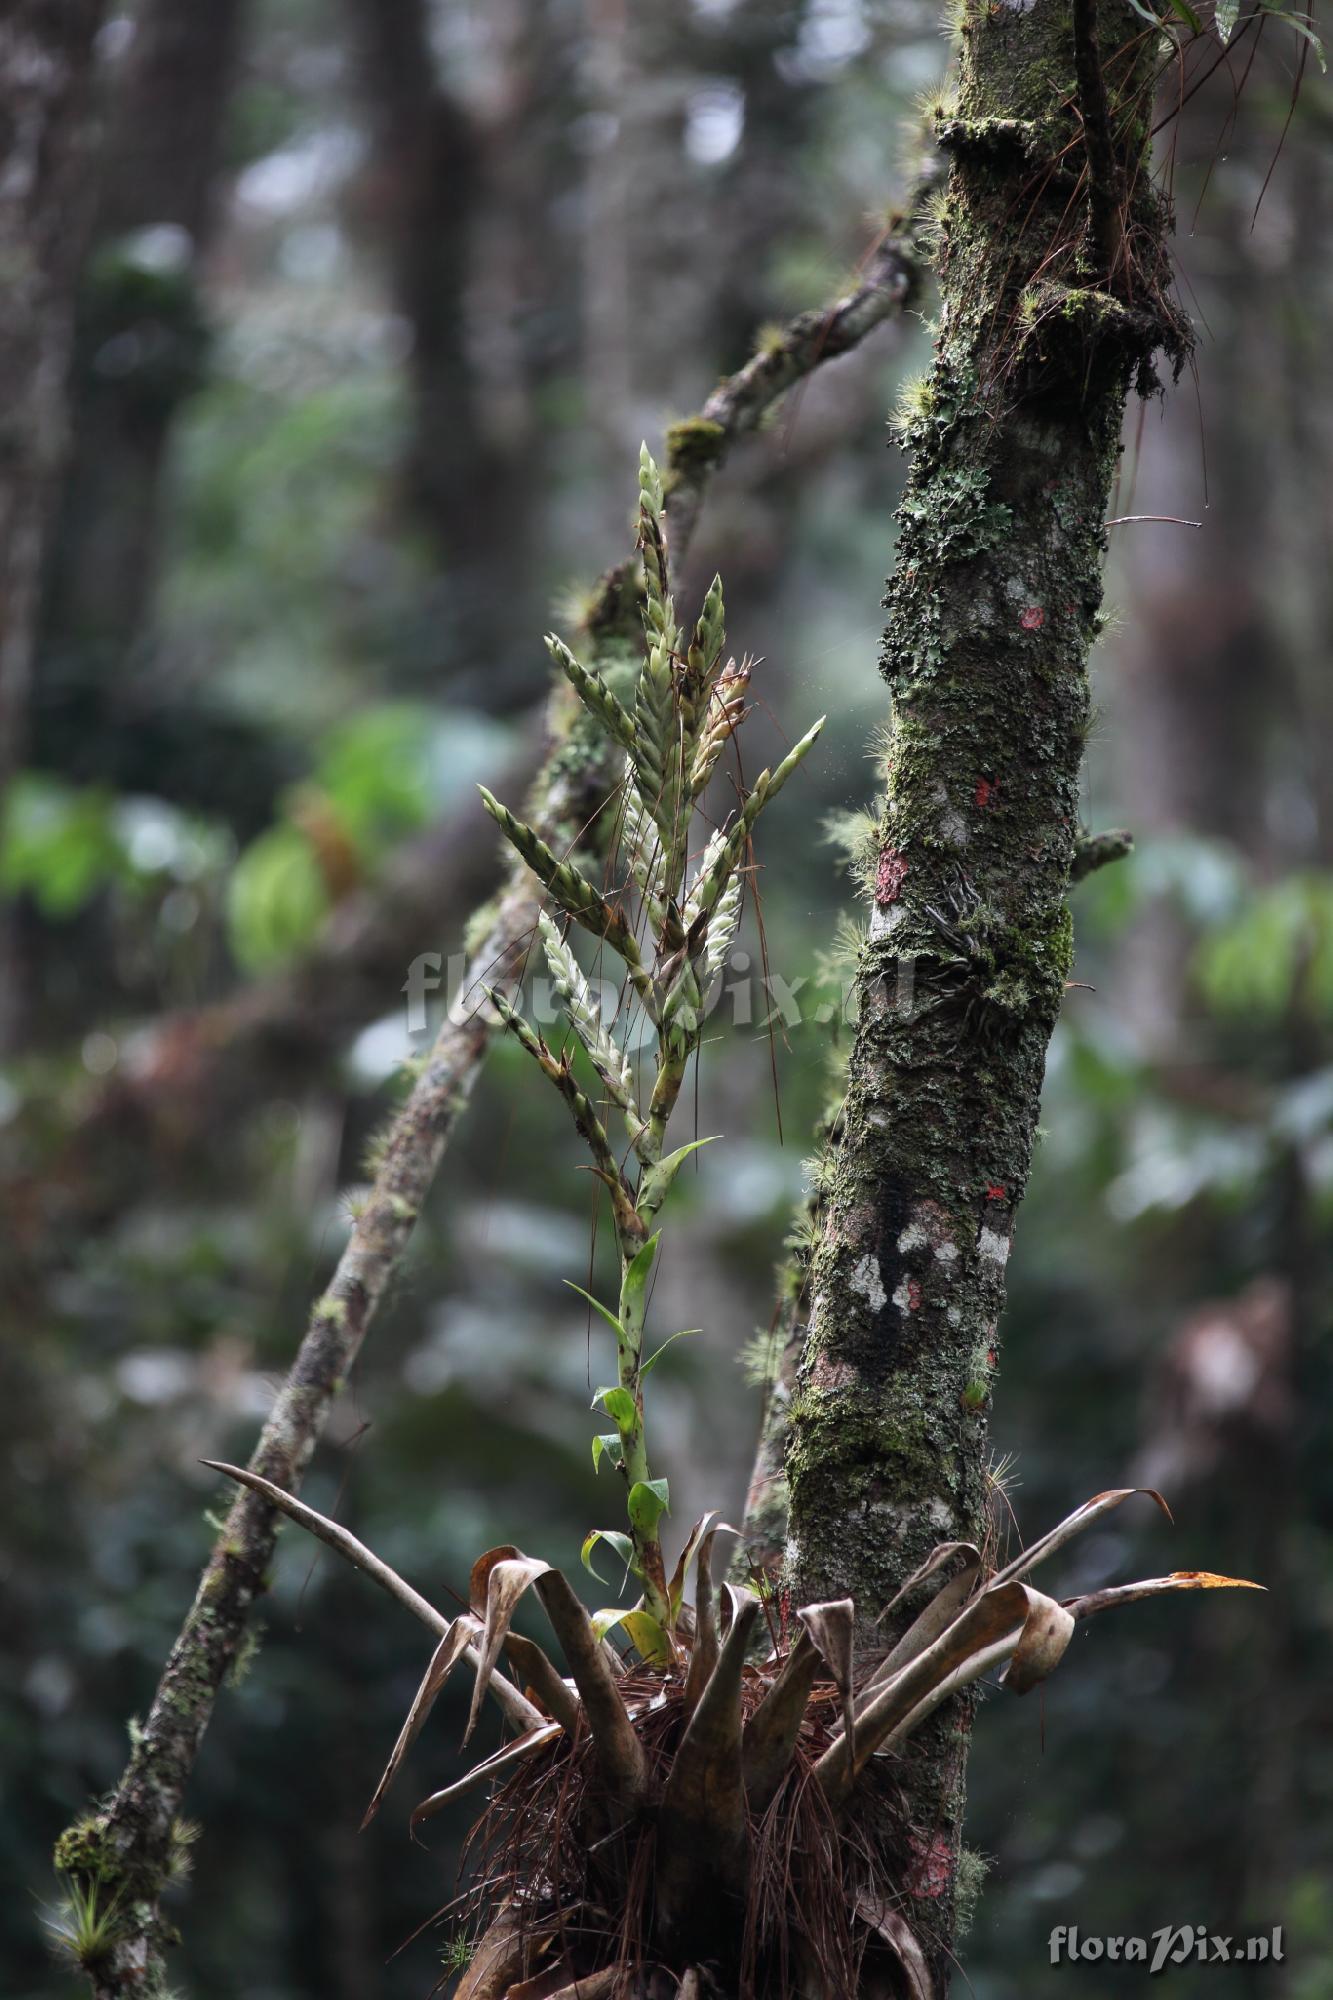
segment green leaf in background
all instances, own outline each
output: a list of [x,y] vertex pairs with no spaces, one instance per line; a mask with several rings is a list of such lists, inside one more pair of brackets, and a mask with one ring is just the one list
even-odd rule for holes
[[1224,47],[1228,44],[1234,32],[1239,10],[1239,0],[1216,0],[1214,21],[1218,36]]
[[627,1505],[630,1519],[635,1529],[646,1537],[653,1537],[663,1514],[669,1512],[669,1487],[667,1479],[636,1482],[630,1489]]
[[1322,73],[1326,73],[1328,67],[1324,45],[1312,22],[1301,15],[1273,4],[1267,4],[1267,0],[1260,0],[1256,12],[1279,20],[1302,37],[1314,51]]
[[332,905],[318,856],[306,835],[296,826],[281,823],[262,834],[243,852],[228,882],[226,903],[229,940],[236,959],[244,970],[257,973],[293,958],[314,940]]
[[1308,873],[1289,877],[1274,886],[1256,891],[1237,917],[1203,940],[1196,956],[1196,971],[1207,1001],[1219,1014],[1249,1014],[1269,1022],[1284,1015],[1294,1006],[1321,1019],[1333,1015],[1333,875]]
[[430,710],[407,702],[371,706],[327,733],[322,742],[312,778],[331,801],[351,841],[367,859],[427,822],[433,804],[433,740],[440,718]]
[[8,788],[0,821],[0,890],[9,895],[30,894],[43,915],[56,921],[76,915],[110,882],[130,874],[128,859],[116,829],[113,798],[101,789],[73,787],[39,772],[19,774]]

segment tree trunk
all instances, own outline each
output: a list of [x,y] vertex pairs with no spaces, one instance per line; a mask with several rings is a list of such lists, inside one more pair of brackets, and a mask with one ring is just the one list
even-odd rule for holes
[[[853,1596],[866,1627],[933,1546],[949,1538],[981,1539],[986,1515],[985,1440],[1013,1219],[1027,1180],[1045,1058],[1072,959],[1066,896],[1077,833],[1079,774],[1089,710],[1087,664],[1101,598],[1107,509],[1128,388],[1150,388],[1154,351],[1182,358],[1186,335],[1166,301],[1165,208],[1145,177],[1157,40],[1121,0],[1068,11],[1057,0],[969,9],[962,21],[961,101],[938,125],[954,164],[941,220],[942,321],[932,373],[907,399],[901,431],[915,455],[904,503],[882,664],[894,698],[886,800],[870,889],[872,917],[857,980],[860,1014],[843,1108],[829,1145],[823,1227],[809,1279],[810,1326],[790,1411],[788,1575],[797,1601]],[[924,1730],[904,1775],[915,1863],[903,1888],[941,1989],[947,1984],[970,1706],[954,1701]],[[1099,110],[1088,57],[1111,102]]]
[[[159,485],[166,441],[175,411],[198,377],[204,326],[197,288],[198,262],[212,223],[222,124],[239,47],[243,10],[240,0],[182,9],[171,0],[154,0],[141,12],[108,108],[99,172],[94,245],[84,273],[76,332],[76,446],[64,499],[58,570],[49,599],[49,634],[58,647],[93,647],[113,674],[123,668],[123,653],[140,633],[152,583]],[[177,232],[145,263],[130,240],[148,230]]]
[[157,569],[162,485],[171,431],[182,404],[203,382],[210,337],[200,271],[214,228],[224,121],[239,56],[245,17],[244,0],[181,8],[172,0],[152,0],[137,13],[131,45],[109,75],[90,220],[91,240],[79,280],[71,370],[72,450],[59,501],[43,595],[43,672],[34,696],[34,760],[74,780],[163,793],[204,811],[221,811],[242,828],[268,822],[274,789],[290,774],[246,737],[241,725],[183,706],[168,663],[156,672],[147,647]]
[[[17,0],[0,26],[0,267],[0,381],[4,386],[3,450],[0,454],[0,789],[26,759],[38,597],[53,479],[63,453],[66,427],[65,378],[70,341],[85,119],[94,40],[103,9],[93,0]],[[12,966],[0,992],[0,1048],[12,1042],[17,1001]]]
[[559,72],[560,40],[546,13],[526,0],[490,10],[486,23],[487,83],[466,96],[439,73],[424,0],[348,0],[374,157],[366,205],[395,305],[410,331],[411,432],[401,478],[407,511],[426,536],[435,568],[429,627],[415,671],[424,686],[438,687],[442,667],[455,699],[499,711],[523,703],[536,693],[544,670],[531,640],[543,613],[542,427],[536,403],[562,279],[552,240],[553,173],[544,100]]

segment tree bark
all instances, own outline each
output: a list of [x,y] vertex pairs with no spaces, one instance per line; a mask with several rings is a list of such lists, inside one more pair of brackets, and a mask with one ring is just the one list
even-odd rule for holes
[[[1057,0],[966,10],[957,113],[939,121],[954,164],[941,222],[942,321],[931,375],[908,399],[901,430],[913,450],[881,664],[893,696],[886,799],[870,891],[872,915],[856,983],[860,1013],[843,1106],[828,1147],[823,1227],[809,1279],[810,1325],[790,1411],[788,1575],[797,1601],[854,1596],[865,1627],[937,1542],[982,1537],[986,1510],[985,1439],[1014,1215],[1026,1185],[1046,1053],[1072,960],[1067,893],[1077,837],[1079,773],[1089,711],[1087,665],[1101,598],[1107,508],[1128,387],[1153,387],[1152,356],[1162,347],[1179,363],[1186,335],[1166,300],[1165,205],[1148,184],[1146,158],[1157,40],[1121,0],[1102,0],[1095,18],[1110,116],[1102,132],[1127,195],[1119,232],[1108,230],[1103,188],[1090,200],[1070,16]],[[948,1981],[970,1706],[955,1701],[927,1728],[903,1773],[915,1864],[903,1886],[942,1991]]]
[[[94,42],[102,11],[99,0],[16,0],[0,26],[0,267],[0,374],[5,400],[0,467],[0,788],[7,784],[26,757],[40,579],[53,483],[66,443],[65,376],[70,345],[82,188],[83,150]],[[12,966],[0,989],[0,1048],[12,1041],[16,995]]]
[[[207,804],[211,771],[235,766],[237,746],[223,735],[208,742],[208,717],[183,718],[169,685],[144,689],[141,676],[127,672],[131,650],[143,636],[155,584],[161,484],[170,432],[180,405],[202,379],[209,337],[198,274],[214,225],[223,125],[244,32],[245,0],[182,8],[172,0],[152,0],[137,13],[131,45],[108,81],[104,136],[99,148],[90,245],[80,277],[71,380],[73,448],[63,488],[44,598],[43,641],[47,656],[34,727],[41,761],[77,777],[155,789],[165,768],[189,802]],[[205,799],[195,795],[184,771],[203,771]],[[143,249],[149,231],[159,234],[153,255]]]
[[443,668],[455,699],[497,711],[528,701],[540,680],[540,651],[532,644],[544,602],[543,454],[546,442],[537,402],[563,282],[550,220],[555,191],[545,127],[545,100],[558,76],[560,43],[546,11],[527,0],[489,10],[485,23],[487,84],[466,96],[442,73],[432,46],[430,8],[420,0],[347,0],[373,152],[367,212],[396,307],[412,334],[407,360],[413,420],[401,478],[406,510],[427,538],[434,566],[430,627],[415,674],[436,688]]

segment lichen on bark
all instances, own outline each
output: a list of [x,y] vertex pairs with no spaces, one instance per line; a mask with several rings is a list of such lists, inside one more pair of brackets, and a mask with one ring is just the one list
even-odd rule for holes
[[[1181,361],[1188,336],[1167,297],[1167,206],[1147,176],[1147,114],[1160,39],[1123,0],[1102,0],[1097,14],[1118,170],[1129,195],[1113,268],[1099,261],[1106,231],[1090,227],[1069,13],[1060,0],[1002,0],[964,14],[957,115],[940,122],[953,165],[940,216],[941,321],[931,373],[908,399],[901,432],[912,454],[881,663],[894,703],[871,922],[858,974],[859,1021],[809,1288],[809,1332],[788,1415],[789,1579],[799,1599],[852,1595],[868,1621],[940,1540],[981,1537],[985,1513],[985,1440],[1014,1214],[1026,1186],[1047,1049],[1071,966],[1072,929],[1065,901],[1078,831],[1079,772],[1089,713],[1087,662],[1102,592],[1106,516],[1127,393],[1155,387],[1154,355]],[[947,1981],[969,1711],[955,1702],[925,1731],[903,1778],[922,1866],[905,1886],[943,1988]]]

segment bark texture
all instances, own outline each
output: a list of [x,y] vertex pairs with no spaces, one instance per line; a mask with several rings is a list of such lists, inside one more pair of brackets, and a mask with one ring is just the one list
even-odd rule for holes
[[[26,756],[37,608],[53,480],[65,448],[65,376],[71,337],[85,125],[94,41],[102,12],[100,0],[17,0],[0,19],[0,376],[5,395],[0,437],[0,787],[9,780]],[[0,1047],[12,1038],[12,982],[4,981],[0,998]]]
[[[1014,1214],[1026,1186],[1047,1049],[1072,961],[1067,894],[1078,834],[1079,774],[1089,709],[1087,662],[1101,600],[1107,507],[1129,386],[1150,387],[1155,351],[1183,352],[1183,332],[1164,298],[1166,213],[1146,178],[1147,129],[1159,40],[1122,0],[1102,0],[1095,20],[1109,110],[1103,133],[1128,196],[1108,266],[1103,189],[1090,201],[1070,18],[1059,0],[1001,3],[965,14],[958,111],[939,122],[954,165],[941,215],[941,325],[932,372],[906,399],[901,432],[913,453],[881,664],[894,698],[885,803],[845,1103],[829,1144],[822,1230],[809,1276],[809,1331],[790,1408],[788,1575],[798,1600],[852,1595],[869,1622],[937,1542],[982,1537],[985,1512],[985,1440]],[[953,1702],[925,1732],[904,1774],[915,1866],[905,1884],[912,1924],[930,1940],[936,1980],[947,1985],[969,1709]]]

